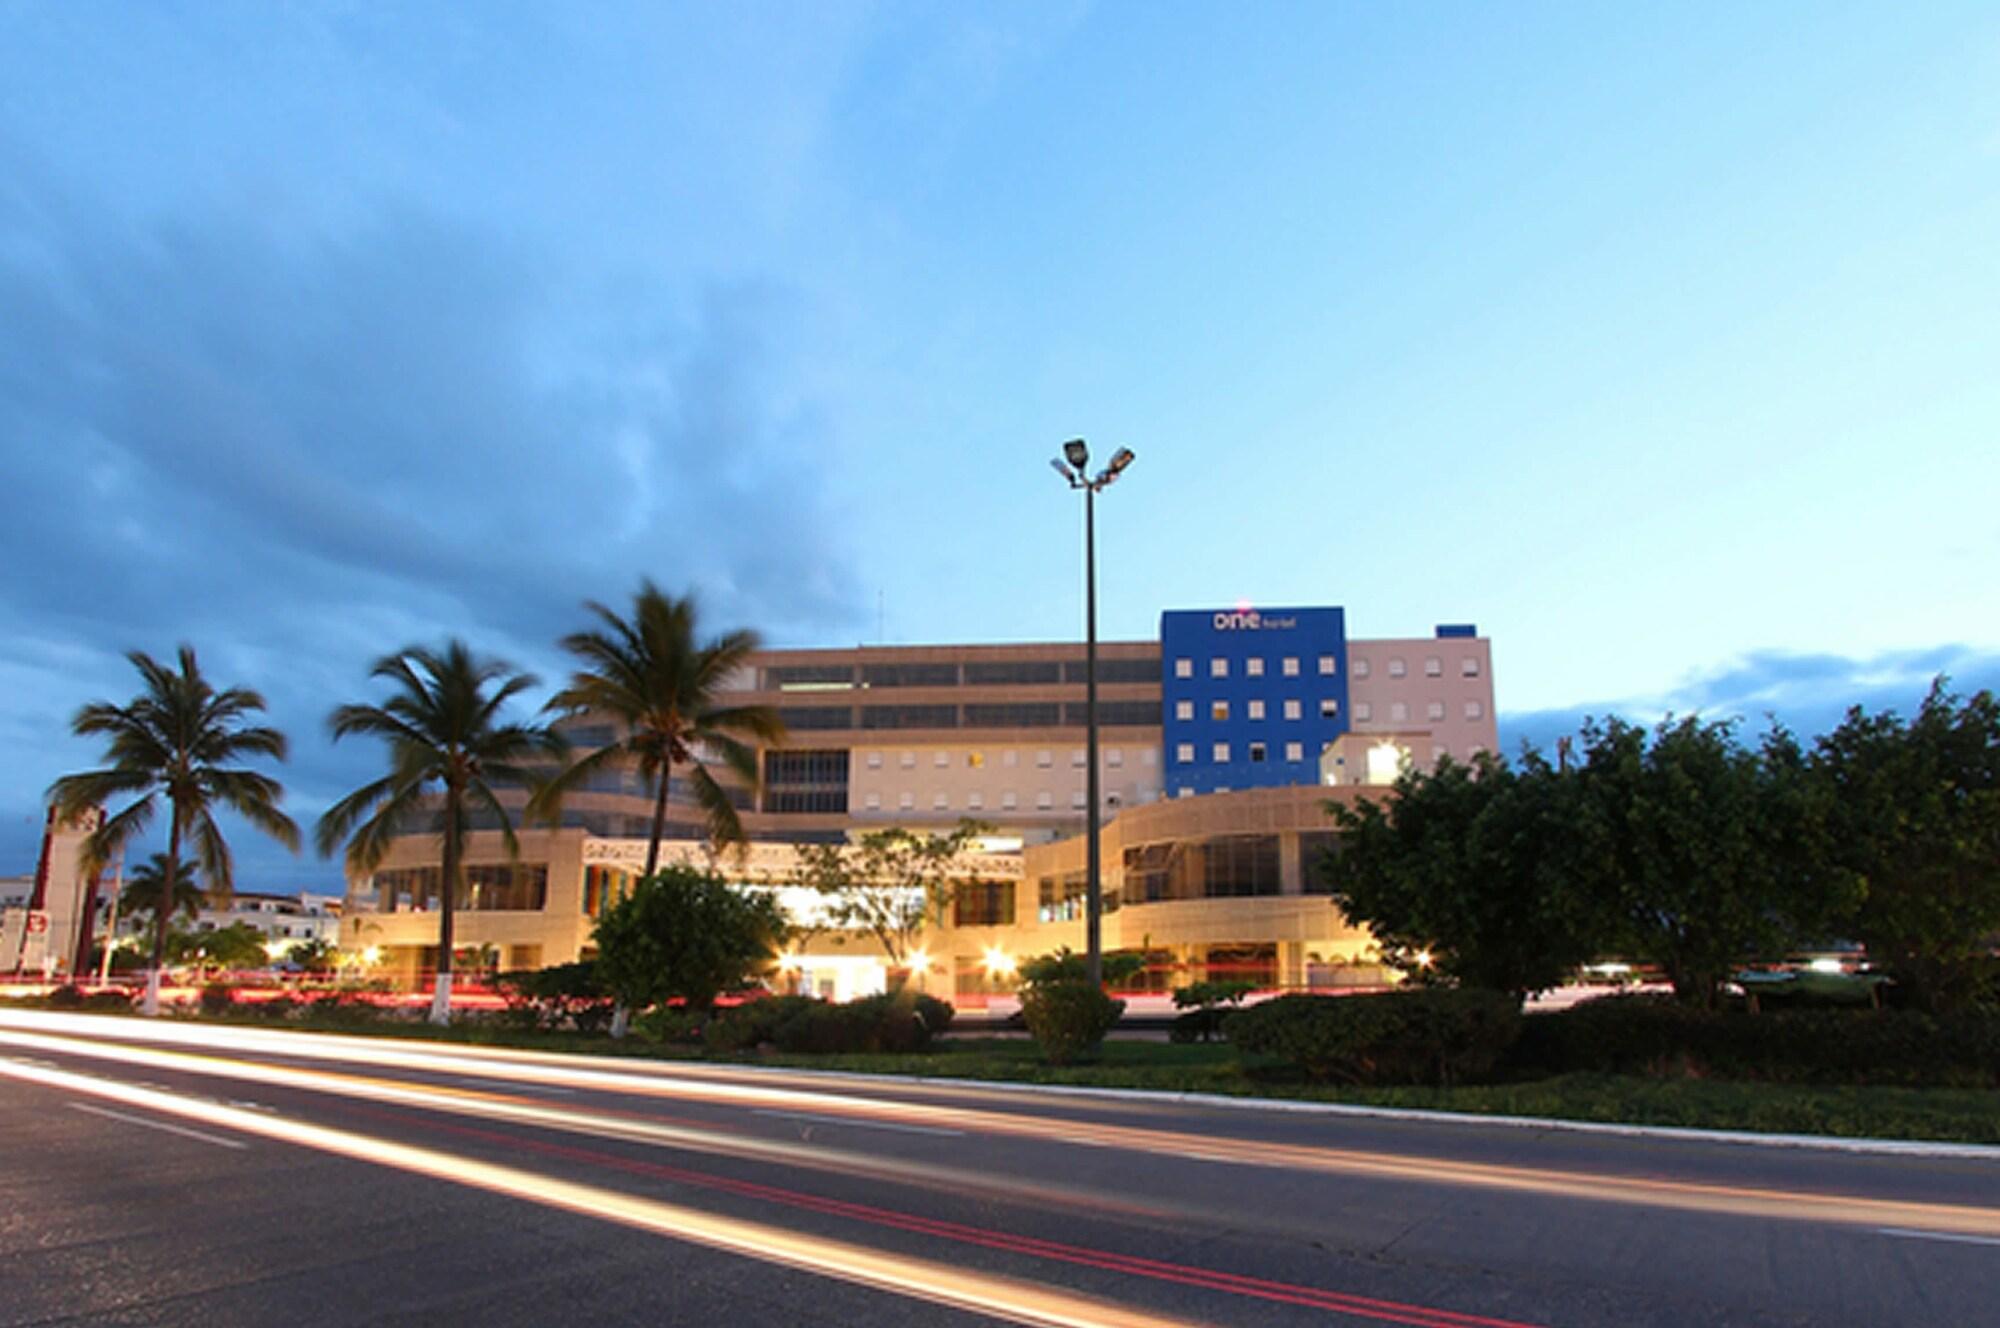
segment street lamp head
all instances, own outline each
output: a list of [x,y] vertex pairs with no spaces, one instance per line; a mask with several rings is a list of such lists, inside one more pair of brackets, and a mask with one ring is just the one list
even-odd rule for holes
[[1074,484],[1077,478],[1076,474],[1059,458],[1050,458],[1050,464],[1065,481]]
[[1115,477],[1125,469],[1135,458],[1135,454],[1130,448],[1121,447],[1114,454],[1107,468],[1106,475]]
[[1089,457],[1087,445],[1083,439],[1073,439],[1063,444],[1063,455],[1073,469],[1080,472],[1086,467]]

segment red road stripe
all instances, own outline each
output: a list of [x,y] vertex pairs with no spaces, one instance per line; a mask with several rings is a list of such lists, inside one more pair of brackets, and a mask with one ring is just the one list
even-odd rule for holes
[[[523,1138],[432,1119],[428,1127],[607,1168],[664,1179],[984,1247],[1243,1296],[1423,1328],[1540,1328],[1528,1323],[1303,1286],[1001,1232],[751,1182],[737,1180],[551,1142]],[[403,1120],[394,1113],[370,1108],[353,1108],[364,1114]]]

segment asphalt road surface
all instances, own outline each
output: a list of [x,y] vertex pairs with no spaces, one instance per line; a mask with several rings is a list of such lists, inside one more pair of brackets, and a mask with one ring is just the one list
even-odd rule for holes
[[1887,1155],[1077,1095],[728,1067],[574,1057],[108,1017],[0,1010],[0,1324],[279,1325],[415,1324],[538,1325],[1377,1324],[1441,1328],[1618,1325],[2000,1325],[2000,1160],[1976,1154]]

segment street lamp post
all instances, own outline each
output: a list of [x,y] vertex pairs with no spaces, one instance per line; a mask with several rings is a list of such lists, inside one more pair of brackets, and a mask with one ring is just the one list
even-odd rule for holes
[[1086,799],[1087,803],[1086,938],[1088,976],[1093,986],[1102,984],[1102,894],[1099,745],[1097,711],[1095,565],[1094,548],[1094,500],[1097,493],[1111,484],[1136,456],[1129,448],[1118,448],[1108,465],[1092,479],[1088,472],[1089,452],[1083,439],[1074,439],[1064,444],[1062,457],[1050,462],[1071,488],[1084,492],[1085,512],[1086,674],[1086,719],[1087,741]]

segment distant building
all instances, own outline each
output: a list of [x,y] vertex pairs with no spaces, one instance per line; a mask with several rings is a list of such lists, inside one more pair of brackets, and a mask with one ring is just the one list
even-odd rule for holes
[[[1238,973],[1307,985],[1363,958],[1371,943],[1320,894],[1311,867],[1334,827],[1325,805],[1391,782],[1401,770],[1496,747],[1490,642],[1469,625],[1441,625],[1432,637],[1350,640],[1342,608],[1240,608],[1163,613],[1159,641],[1101,644],[1098,701],[1107,947],[1156,950],[1184,972]],[[747,884],[779,885],[790,875],[796,845],[845,841],[874,829],[947,830],[968,817],[993,828],[978,863],[982,883],[924,941],[938,991],[984,991],[996,957],[1082,947],[1082,839],[1086,810],[1085,653],[1081,643],[764,650],[734,679],[732,702],[774,706],[789,728],[786,744],[759,752],[762,788],[730,788],[753,846],[748,858],[715,863]],[[642,862],[653,805],[634,769],[606,769],[566,802],[560,829],[523,832],[517,860],[503,854],[494,821],[475,821],[457,922],[460,945],[496,947],[505,968],[564,963],[588,951],[597,912],[627,886]],[[434,964],[439,873],[435,836],[403,837],[376,872],[350,878],[341,945],[374,951],[390,969],[410,974]],[[870,941],[821,937],[793,960],[814,989],[846,995],[880,985],[887,974]],[[671,786],[664,857],[707,863],[701,815],[682,779]],[[609,723],[585,718],[566,727],[573,744],[590,749],[616,737]]]
[[[191,926],[194,931],[214,931],[242,924],[262,934],[270,942],[285,946],[310,941],[338,944],[340,918],[344,902],[339,896],[303,892],[296,894],[267,893],[236,890],[225,908],[202,907]],[[150,935],[150,916],[120,917],[117,930],[122,938],[141,938]]]

